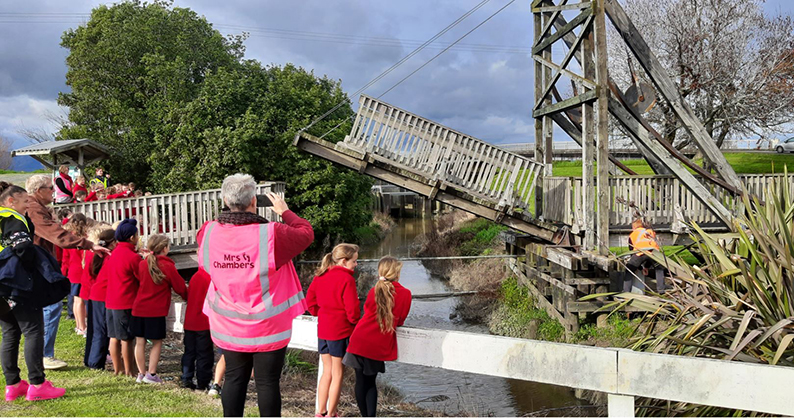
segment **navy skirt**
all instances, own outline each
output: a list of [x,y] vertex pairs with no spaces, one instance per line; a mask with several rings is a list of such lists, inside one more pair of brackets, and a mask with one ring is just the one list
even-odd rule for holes
[[371,359],[347,352],[342,360],[343,364],[362,371],[366,375],[376,375],[379,373],[385,373],[385,362]]

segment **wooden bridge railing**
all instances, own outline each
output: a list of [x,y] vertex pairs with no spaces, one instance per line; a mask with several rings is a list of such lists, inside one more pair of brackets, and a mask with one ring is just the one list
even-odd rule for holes
[[[216,218],[223,206],[220,188],[200,191],[155,195],[136,198],[106,200],[66,205],[56,205],[55,209],[68,208],[75,213],[81,213],[94,220],[112,223],[134,216],[138,221],[143,240],[153,234],[164,234],[169,237],[173,247],[183,247],[196,245],[196,234],[201,226],[207,221]],[[257,195],[270,191],[283,196],[285,189],[285,182],[267,182],[257,185]],[[271,220],[277,220],[277,215],[269,208],[259,208],[259,214]]]
[[[721,224],[719,218],[711,212],[674,176],[619,176],[610,178],[610,226],[627,226],[631,223],[633,211],[627,203],[632,202],[645,213],[651,224],[672,226],[677,222],[693,221],[705,225],[714,225]],[[564,177],[545,177],[543,181],[544,187],[544,216],[547,221],[561,222],[570,225],[579,225],[582,219],[582,178]],[[739,176],[749,193],[763,197],[769,184],[774,180],[785,181],[784,174],[753,174]],[[731,196],[724,189],[706,184],[711,193],[723,202],[725,206],[736,213],[741,198]],[[794,195],[794,176],[789,178],[789,188]]]
[[360,106],[350,134],[345,139],[344,143],[347,147],[366,153],[370,157],[438,182],[450,184],[476,197],[506,207],[529,211],[533,197],[532,189],[544,165],[514,153],[509,152],[485,142],[368,96],[361,95]]

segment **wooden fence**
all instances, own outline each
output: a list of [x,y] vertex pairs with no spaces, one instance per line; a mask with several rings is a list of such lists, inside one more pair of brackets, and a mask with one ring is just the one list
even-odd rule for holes
[[[112,223],[128,218],[134,218],[138,220],[142,238],[144,239],[153,234],[163,234],[169,237],[173,247],[183,247],[196,245],[196,235],[199,229],[206,221],[214,219],[220,212],[223,206],[220,189],[180,193],[155,195],[136,198],[106,200],[66,205],[56,205],[55,209],[68,208],[75,213],[81,213],[94,220]],[[284,196],[285,182],[267,182],[257,185],[257,194],[272,192]],[[259,208],[258,213],[272,221],[277,220],[277,215],[269,208]]]
[[362,94],[358,112],[350,134],[345,139],[344,146],[366,153],[369,157],[421,176],[431,181],[437,181],[464,191],[478,198],[510,208],[517,208],[528,211],[533,197],[532,190],[543,165],[437,123]]
[[[655,225],[673,225],[677,222],[688,222],[693,221],[705,225],[714,225],[721,224],[719,218],[707,209],[694,194],[673,176],[619,176],[610,178],[610,226],[627,226],[631,223],[633,211],[629,204],[634,205],[645,213],[649,221]],[[572,177],[545,177],[543,181],[544,193],[544,218],[549,221],[560,222],[570,225],[580,225],[583,207],[581,198],[582,179]],[[768,186],[774,181],[787,181],[783,174],[753,174],[739,176],[749,193],[763,199]],[[739,197],[732,196],[723,189],[712,184],[706,184],[712,194],[722,201],[726,208],[736,213],[741,202]],[[788,181],[789,189],[794,196],[794,176],[789,176]]]

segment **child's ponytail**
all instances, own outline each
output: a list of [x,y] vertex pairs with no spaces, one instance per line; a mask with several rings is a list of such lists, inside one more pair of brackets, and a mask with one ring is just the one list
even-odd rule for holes
[[[107,229],[102,230],[96,235],[97,240],[95,242],[99,245],[108,248],[112,248],[115,243],[115,231],[111,228],[108,229],[106,225],[101,227],[107,228]],[[104,261],[107,256],[94,256],[91,263],[89,272],[92,277],[96,278],[103,265]]]
[[326,254],[323,258],[319,267],[315,272],[315,276],[320,276],[326,273],[332,266],[336,265],[339,261],[352,259],[359,251],[359,245],[343,243],[335,246],[332,252]]
[[157,262],[157,255],[165,250],[170,244],[168,237],[164,235],[151,235],[147,241],[147,248],[150,252],[146,257],[147,264],[150,275],[154,283],[159,286],[165,278],[165,275],[160,268]]
[[378,266],[378,271],[379,277],[375,285],[374,289],[376,308],[376,318],[382,333],[389,333],[394,332],[394,317],[393,313],[395,288],[393,282],[399,279],[402,263],[393,257],[386,256],[381,259]]

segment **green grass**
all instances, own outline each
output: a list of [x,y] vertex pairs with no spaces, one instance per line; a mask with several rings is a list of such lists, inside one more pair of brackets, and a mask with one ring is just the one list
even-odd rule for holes
[[[73,332],[75,322],[62,317],[56,343],[56,356],[69,364],[68,369],[57,371],[47,371],[47,378],[57,386],[67,388],[66,395],[62,398],[48,401],[28,402],[21,398],[12,403],[0,403],[0,416],[222,416],[222,409],[219,399],[213,399],[204,394],[177,388],[179,377],[176,373],[163,373],[164,377],[174,377],[173,381],[160,385],[136,384],[133,378],[113,376],[111,372],[90,370],[82,366],[85,340]],[[27,380],[27,370],[21,354],[19,364],[22,371],[22,378]],[[247,413],[254,415],[258,412],[255,408],[246,408]],[[4,387],[5,379],[0,377]]]
[[[490,332],[500,335],[518,338],[534,338],[549,341],[565,341],[565,330],[558,321],[550,317],[547,312],[536,307],[533,299],[530,295],[527,288],[518,284],[517,279],[512,276],[502,282],[500,292],[503,300],[501,305],[493,312],[489,321]],[[527,335],[532,322],[537,322],[537,335]]]
[[0,170],[0,175],[7,174],[31,174],[29,175],[44,173],[51,173],[51,171],[49,170],[44,169],[41,169],[37,170],[28,172],[24,171],[4,170]]
[[[783,167],[787,165],[794,168],[794,154],[747,153],[736,152],[724,154],[727,160],[737,173],[742,174],[751,174],[782,173]],[[553,176],[576,177],[581,177],[582,165],[582,161],[559,161],[553,163]],[[620,160],[625,164],[640,175],[653,175],[654,173],[645,161],[640,159],[634,159],[630,160]],[[702,165],[702,160],[696,159],[695,161],[698,165]]]
[[620,347],[625,347],[629,345],[629,340],[635,329],[641,321],[639,318],[632,320],[627,319],[625,313],[617,313],[610,316],[605,327],[600,328],[593,324],[585,324],[571,337],[571,342],[575,343],[588,342],[594,342],[597,346]]
[[458,231],[465,238],[459,248],[459,254],[465,256],[480,255],[490,247],[500,233],[508,228],[504,226],[483,218],[479,218],[469,222]]

